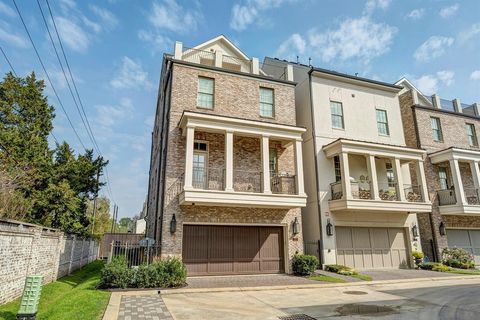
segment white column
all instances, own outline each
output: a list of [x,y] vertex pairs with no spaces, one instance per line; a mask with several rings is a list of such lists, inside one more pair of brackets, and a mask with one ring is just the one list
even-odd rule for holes
[[233,191],[233,131],[229,130],[228,129],[225,133],[225,191]]
[[367,155],[366,157],[368,174],[370,178],[371,190],[371,198],[375,200],[380,200],[378,182],[378,180],[376,168],[375,156],[373,155]]
[[262,160],[263,182],[263,193],[270,194],[271,194],[270,173],[269,158],[270,160],[269,151],[269,138],[267,135],[263,135],[261,139],[261,146]]
[[467,204],[463,186],[458,160],[456,159],[452,159],[454,160],[449,160],[452,177],[453,182],[454,184],[455,192],[457,203],[458,204],[466,205]]
[[175,42],[174,57],[175,59],[180,60],[182,59],[183,50],[183,46],[182,42],[177,41]]
[[412,98],[413,102],[414,105],[418,105],[419,103],[418,94],[416,90],[415,89],[411,89]]
[[401,167],[401,163],[399,158],[395,158],[393,167],[396,179],[397,185],[396,183],[397,189],[396,187],[397,193],[397,199],[400,201],[406,201],[406,194],[405,196],[403,177]]
[[252,74],[254,74],[258,75],[259,73],[259,59],[255,57],[252,57],[251,64],[251,70]]
[[294,81],[293,68],[293,66],[289,64],[288,64],[286,68],[286,80],[290,81]]
[[222,67],[223,59],[223,51],[219,50],[218,50],[216,51],[215,52],[215,67],[219,67],[220,68]]
[[480,177],[479,162],[477,161],[470,161],[469,164],[470,164],[471,172],[475,188],[478,189],[480,188]]
[[345,199],[351,199],[352,197],[350,178],[349,167],[348,153],[344,152],[343,152],[339,155],[340,161],[341,172],[342,180],[341,178],[342,184],[342,190],[343,194],[342,198]]
[[441,109],[441,105],[440,98],[437,94],[433,94],[432,97],[432,102],[434,107],[438,109]]
[[462,113],[463,111],[461,104],[461,103],[460,99],[457,98],[453,100],[453,103],[455,111],[459,113]]
[[295,155],[296,183],[296,190],[298,195],[303,195],[305,194],[304,185],[303,164],[302,145],[302,140],[296,140],[295,143]]
[[429,197],[427,185],[424,168],[424,160],[420,160],[416,162],[415,167],[416,172],[417,182],[419,185],[420,191],[422,196],[423,202],[430,202]]
[[184,188],[185,190],[194,188],[193,187],[192,181],[193,175],[193,160],[194,138],[194,127],[188,126],[187,125],[186,132],[186,146],[185,165],[185,169]]

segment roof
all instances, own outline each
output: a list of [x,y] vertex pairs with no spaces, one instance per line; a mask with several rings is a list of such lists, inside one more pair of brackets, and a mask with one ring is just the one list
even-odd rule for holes
[[419,98],[420,99],[422,99],[424,103],[428,106],[432,106],[432,103],[430,99],[425,95],[411,82],[407,79],[408,78],[403,77],[395,83],[395,85],[405,87],[403,88],[408,88],[416,91]]
[[201,50],[205,47],[207,47],[212,44],[219,41],[223,42],[226,46],[237,54],[243,59],[247,60],[251,59],[244,53],[231,41],[226,37],[224,35],[220,35],[218,36],[198,45],[192,49]]

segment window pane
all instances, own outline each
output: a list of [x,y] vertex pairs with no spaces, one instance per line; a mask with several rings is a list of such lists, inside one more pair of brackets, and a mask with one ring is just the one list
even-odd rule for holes
[[213,108],[213,95],[199,92],[197,98],[197,106],[205,108],[209,108],[209,109]]
[[214,82],[214,80],[212,79],[199,77],[199,87],[198,92],[213,94]]
[[442,139],[442,134],[441,130],[440,119],[432,117],[431,119],[432,133],[433,139],[436,141],[441,141]]
[[343,117],[343,111],[342,104],[338,102],[331,101],[330,103],[331,111],[331,115],[332,127],[335,128],[339,128],[343,129],[344,128]]
[[260,102],[272,104],[273,106],[273,89],[264,88],[260,88]]
[[265,103],[260,103],[260,115],[262,116],[269,117],[273,117],[273,105]]
[[389,135],[388,120],[387,116],[387,112],[384,110],[378,110],[377,108],[376,112],[377,120],[377,124],[378,132],[381,134],[385,135]]

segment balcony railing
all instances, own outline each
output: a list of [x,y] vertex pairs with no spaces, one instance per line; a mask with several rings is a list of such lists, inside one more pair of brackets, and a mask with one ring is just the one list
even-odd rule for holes
[[379,183],[379,196],[381,200],[388,201],[398,201],[398,198],[396,188],[397,183],[395,182],[391,182],[387,183]]
[[421,187],[417,185],[411,185],[405,184],[404,186],[405,198],[406,198],[408,202],[423,202],[424,200],[421,193]]
[[262,176],[262,172],[258,171],[238,170],[233,170],[233,183],[234,191],[243,192],[251,192],[258,193],[262,192],[261,187]]
[[284,174],[272,173],[271,176],[271,187],[272,193],[279,194],[295,194],[296,192],[296,184],[295,175],[288,174]]
[[480,205],[479,194],[478,189],[474,188],[464,188],[465,197],[469,205]]
[[244,72],[248,73],[251,71],[250,68],[251,61],[249,60],[241,59],[234,57],[226,55],[222,55],[222,66],[223,68],[235,71]]
[[371,188],[371,183],[369,182],[351,182],[352,197],[355,199],[372,199]]
[[441,206],[448,205],[453,205],[457,203],[454,189],[446,189],[444,190],[438,190],[437,193],[438,198],[440,207]]
[[224,190],[224,168],[209,168],[193,167],[192,182],[193,188],[197,189],[212,190]]
[[343,195],[342,184],[341,180],[330,184],[331,192],[331,200],[337,200],[342,199]]
[[190,48],[185,48],[185,50],[183,53],[183,60],[194,63],[206,65],[210,66],[214,66],[215,64],[215,54],[214,52],[206,51]]

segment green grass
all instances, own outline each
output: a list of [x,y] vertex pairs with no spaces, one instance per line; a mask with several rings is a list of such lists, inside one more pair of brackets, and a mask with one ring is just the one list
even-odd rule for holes
[[[110,297],[110,292],[94,289],[100,278],[100,273],[104,263],[100,261],[95,261],[70,275],[62,278],[52,283],[45,285],[42,290],[37,316],[37,320],[50,319],[48,320],[81,319],[90,320],[102,318]],[[0,319],[11,320],[15,320],[17,311],[19,310],[20,299],[8,303],[0,306]]]
[[365,281],[372,281],[372,277],[367,275],[359,274],[355,274],[353,275],[349,276],[355,278]]
[[308,279],[318,281],[336,283],[344,283],[347,282],[343,279],[338,278],[330,276],[324,275],[316,275],[308,278]]
[[475,270],[459,269],[455,269],[453,268],[445,272],[457,274],[472,275],[480,275],[480,270]]

